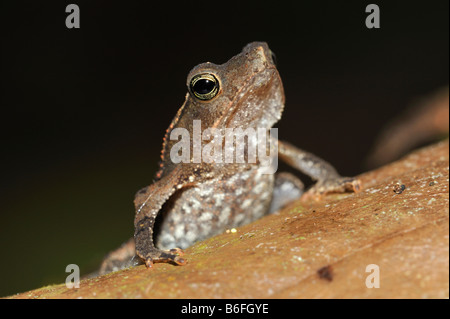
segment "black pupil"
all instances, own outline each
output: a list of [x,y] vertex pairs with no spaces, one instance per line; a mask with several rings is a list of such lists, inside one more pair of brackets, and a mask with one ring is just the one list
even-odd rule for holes
[[193,87],[194,91],[198,93],[199,94],[207,94],[211,92],[214,88],[215,86],[215,82],[212,81],[207,79],[199,79],[194,85]]

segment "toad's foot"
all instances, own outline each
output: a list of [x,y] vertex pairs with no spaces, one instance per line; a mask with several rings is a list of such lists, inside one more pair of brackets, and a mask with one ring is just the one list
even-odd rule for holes
[[142,251],[138,252],[138,256],[142,258],[148,268],[151,268],[155,262],[169,262],[175,263],[179,265],[185,265],[187,261],[183,258],[179,257],[184,255],[184,253],[181,249],[177,248],[171,249],[167,251],[161,250],[153,247],[149,249],[144,253]]
[[167,250],[161,250],[155,247],[153,243],[153,230],[154,218],[149,217],[145,217],[136,224],[135,231],[135,236],[134,236],[136,248],[136,255],[142,259],[145,263],[148,268],[151,268],[155,262],[163,262],[174,263],[179,265],[183,265],[187,262],[185,259],[180,257],[184,254],[182,250],[178,248]]
[[307,199],[311,198],[318,199],[323,195],[330,193],[336,193],[355,192],[355,193],[359,191],[361,187],[360,181],[358,179],[350,177],[339,177],[335,178],[329,179],[323,181],[319,181],[312,187],[303,195],[303,199]]

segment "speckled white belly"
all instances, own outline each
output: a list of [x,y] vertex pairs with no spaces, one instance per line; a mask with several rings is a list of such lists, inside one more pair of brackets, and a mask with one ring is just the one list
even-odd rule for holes
[[181,192],[175,195],[165,207],[158,218],[162,218],[159,230],[155,232],[155,237],[156,246],[161,249],[168,249],[176,247],[184,249],[196,242],[221,233],[228,228],[240,226],[253,221],[265,215],[268,211],[272,197],[274,174],[263,174],[259,167],[251,170],[239,173],[225,180],[211,180],[195,187],[185,189]]

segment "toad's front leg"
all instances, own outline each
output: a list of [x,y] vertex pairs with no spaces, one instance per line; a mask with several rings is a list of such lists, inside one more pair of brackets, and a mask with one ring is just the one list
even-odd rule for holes
[[183,265],[186,263],[186,259],[179,257],[183,255],[183,251],[178,248],[174,248],[167,251],[161,250],[156,248],[153,243],[153,234],[154,218],[150,217],[144,217],[142,220],[138,221],[135,227],[135,232],[134,237],[136,244],[136,253],[145,263],[147,267],[151,268],[154,262],[171,262],[175,263],[179,265]]
[[278,153],[280,158],[288,164],[309,176],[314,180],[318,182],[307,191],[304,196],[315,196],[335,192],[357,192],[360,188],[360,183],[357,179],[350,177],[344,177],[340,176],[334,167],[327,162],[310,153],[297,148],[288,143],[279,141],[278,144]]
[[182,167],[176,167],[170,174],[151,185],[139,191],[136,195],[135,200],[136,214],[134,223],[135,227],[134,237],[136,248],[136,253],[145,263],[147,267],[151,268],[154,262],[172,262],[183,266],[187,261],[179,256],[184,255],[180,248],[174,248],[167,251],[156,248],[153,241],[153,230],[156,218],[165,202],[178,190],[185,186],[192,184],[189,178],[189,174],[183,173]]

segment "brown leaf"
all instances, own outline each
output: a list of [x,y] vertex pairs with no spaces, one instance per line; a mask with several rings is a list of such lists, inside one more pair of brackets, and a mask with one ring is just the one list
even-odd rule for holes
[[[185,251],[188,262],[184,267],[165,264],[156,264],[152,270],[139,266],[100,277],[82,281],[79,289],[67,289],[64,284],[47,287],[13,296],[13,298],[449,298],[449,292],[449,143],[445,141],[418,151],[397,162],[360,176],[363,188],[359,193],[327,196],[319,202],[298,202],[288,207],[278,214],[266,217],[256,222],[199,243]],[[366,281],[371,272],[366,272],[366,267],[373,264],[379,266],[380,288],[367,288]],[[401,192],[394,191],[398,185],[405,185]]]

